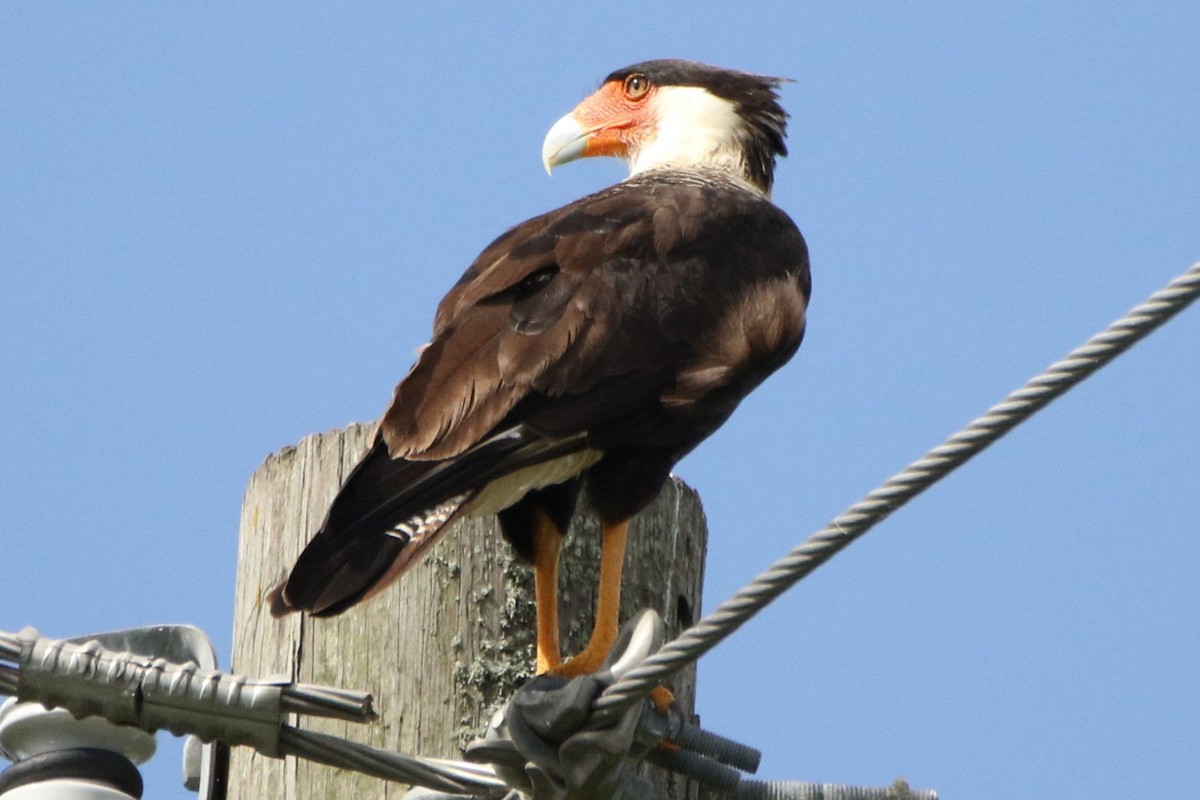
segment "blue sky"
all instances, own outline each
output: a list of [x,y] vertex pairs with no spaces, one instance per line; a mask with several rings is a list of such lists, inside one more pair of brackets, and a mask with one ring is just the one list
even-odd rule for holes
[[[618,163],[575,163],[547,178],[538,161],[544,131],[613,69],[647,57],[686,57],[795,79],[782,90],[793,125],[775,196],[810,241],[815,286],[808,339],[796,359],[747,401],[727,426],[677,468],[702,493],[711,527],[706,610],[892,473],[1200,258],[1200,6],[1049,3],[697,3],[429,7],[394,4],[3,4],[0,19],[0,630],[31,625],[57,636],[166,621],[197,623],[229,655],[239,503],[249,475],[268,454],[311,433],[378,416],[427,333],[435,303],[481,248],[506,227],[623,177]],[[706,727],[761,747],[764,777],[886,785],[899,774],[948,798],[1180,796],[1196,786],[1195,743],[1200,740],[1200,493],[1200,311],[1192,309],[842,553],[701,662],[699,706]],[[176,748],[165,735],[161,755],[144,768],[153,797],[178,797]]]

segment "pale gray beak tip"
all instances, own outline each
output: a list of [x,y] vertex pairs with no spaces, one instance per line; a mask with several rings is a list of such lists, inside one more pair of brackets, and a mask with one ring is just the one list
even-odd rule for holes
[[551,174],[554,167],[580,158],[584,153],[587,141],[587,136],[572,114],[567,114],[556,122],[547,133],[542,148],[542,161],[547,173]]

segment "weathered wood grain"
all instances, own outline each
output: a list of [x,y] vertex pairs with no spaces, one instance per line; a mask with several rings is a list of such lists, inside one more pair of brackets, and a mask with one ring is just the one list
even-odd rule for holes
[[[300,681],[371,691],[381,718],[368,726],[323,720],[303,725],[391,750],[428,756],[459,757],[462,744],[478,735],[495,707],[510,696],[518,681],[530,675],[534,659],[534,619],[531,570],[514,560],[492,517],[463,521],[394,586],[375,599],[334,619],[271,618],[264,603],[267,592],[283,577],[318,524],[339,485],[370,442],[375,425],[355,425],[343,430],[310,437],[269,457],[251,478],[242,511],[235,612],[233,670],[248,675],[281,674]],[[654,504],[633,523],[626,563],[622,618],[648,606],[662,613],[670,637],[691,623],[699,610],[707,527],[697,494],[678,481],[670,481]],[[281,763],[240,748],[232,756],[229,798],[262,798],[402,797],[407,787],[290,758]],[[561,600],[565,654],[581,649],[590,631],[599,550],[597,525],[583,508],[563,556]],[[675,678],[671,687],[686,709],[692,706],[695,687],[694,669]],[[678,799],[695,792],[659,776],[660,797]]]

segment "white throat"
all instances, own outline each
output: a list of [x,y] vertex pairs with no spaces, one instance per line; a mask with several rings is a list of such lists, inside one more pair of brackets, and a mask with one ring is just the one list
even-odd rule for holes
[[739,134],[744,124],[732,103],[698,87],[662,87],[654,98],[654,112],[657,122],[654,136],[629,156],[630,177],[649,170],[667,168],[716,170],[748,185],[742,147]]

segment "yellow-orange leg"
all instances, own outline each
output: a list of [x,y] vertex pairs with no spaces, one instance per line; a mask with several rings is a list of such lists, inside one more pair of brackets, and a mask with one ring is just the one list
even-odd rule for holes
[[621,590],[621,579],[629,521],[613,524],[603,523],[601,534],[601,557],[598,595],[593,632],[585,649],[574,657],[550,670],[551,674],[568,678],[596,672],[607,657],[617,637],[619,618]]
[[651,690],[649,698],[657,711],[661,714],[667,714],[671,706],[675,701],[675,695],[665,686],[660,685]]
[[563,534],[545,513],[540,510],[536,512],[534,532],[534,565],[537,648],[536,674],[542,674],[559,666],[562,662],[559,638],[558,597],[558,567],[563,538]]

